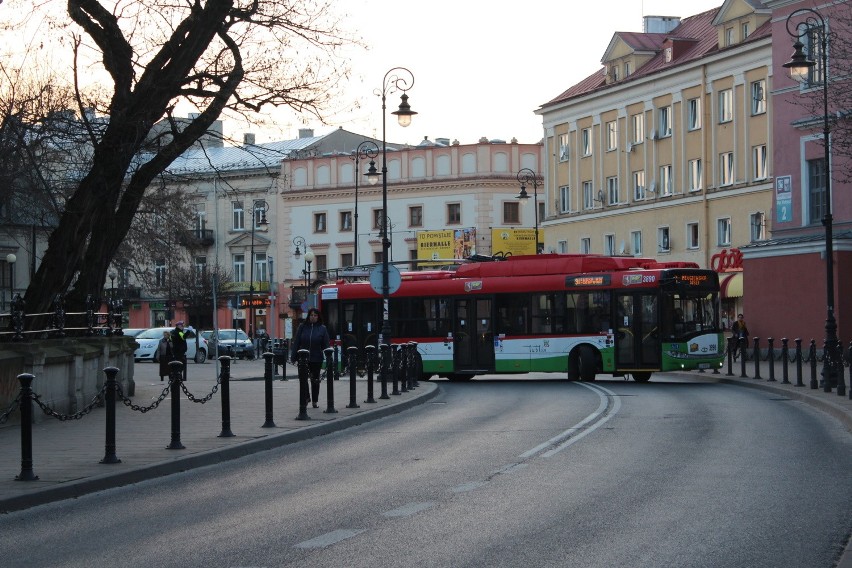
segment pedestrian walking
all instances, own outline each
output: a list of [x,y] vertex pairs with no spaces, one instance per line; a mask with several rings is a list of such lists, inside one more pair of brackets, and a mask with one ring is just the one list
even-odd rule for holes
[[737,317],[736,321],[732,324],[731,329],[733,336],[736,340],[735,345],[734,358],[736,359],[739,355],[739,351],[741,342],[745,349],[748,345],[748,341],[749,331],[743,315],[741,312]]
[[158,354],[159,372],[160,380],[164,381],[165,377],[169,377],[170,373],[169,362],[173,360],[173,354],[172,345],[170,339],[170,333],[167,331],[163,331],[163,336],[158,345]]
[[186,332],[184,329],[184,321],[181,320],[176,323],[176,327],[171,333],[171,338],[173,358],[172,360],[183,362],[183,379],[186,380],[187,374],[187,359],[186,354],[188,348],[186,338]]
[[291,343],[291,362],[297,365],[297,355],[299,350],[305,349],[309,351],[308,364],[311,390],[310,394],[314,409],[318,407],[320,384],[321,370],[324,359],[324,350],[330,346],[330,338],[326,327],[322,322],[321,314],[317,308],[311,308],[308,312],[308,319],[298,327]]

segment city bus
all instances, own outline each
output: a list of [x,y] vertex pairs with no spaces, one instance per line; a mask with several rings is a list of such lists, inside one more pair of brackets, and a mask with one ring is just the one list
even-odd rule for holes
[[[569,380],[593,381],[600,373],[647,382],[654,372],[719,368],[723,363],[724,343],[719,317],[719,283],[717,273],[688,262],[661,262],[647,258],[568,254],[542,254],[494,260],[465,262],[456,266],[402,272],[398,288],[390,295],[388,310],[392,343],[417,342],[417,370],[424,379],[437,375],[456,381],[470,379],[478,375],[541,372],[564,373]],[[319,287],[318,302],[331,336],[340,339],[343,349],[380,344],[383,299],[368,282],[343,279]]]

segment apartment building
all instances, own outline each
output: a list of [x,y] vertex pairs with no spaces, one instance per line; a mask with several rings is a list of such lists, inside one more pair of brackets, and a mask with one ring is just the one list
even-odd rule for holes
[[759,1],[727,0],[719,8],[685,18],[646,16],[644,32],[615,32],[602,58],[603,67],[538,108],[545,130],[545,249],[557,252],[647,256],[669,261],[692,261],[700,265],[733,271],[722,276],[725,315],[729,317],[741,308],[745,275],[737,261],[739,247],[765,238],[772,225],[772,115],[769,95],[772,81],[770,12]]

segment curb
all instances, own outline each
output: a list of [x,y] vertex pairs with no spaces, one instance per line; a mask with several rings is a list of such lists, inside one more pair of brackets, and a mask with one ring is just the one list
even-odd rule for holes
[[434,383],[421,381],[419,389],[425,389],[415,397],[330,421],[239,443],[232,446],[198,453],[193,455],[152,464],[129,471],[92,477],[45,489],[29,495],[0,499],[0,513],[16,511],[61,500],[76,498],[84,495],[211,465],[322,436],[398,413],[424,403],[440,394],[440,388]]

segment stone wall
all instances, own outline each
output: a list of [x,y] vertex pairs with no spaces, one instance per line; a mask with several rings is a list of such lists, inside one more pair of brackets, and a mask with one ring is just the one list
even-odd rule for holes
[[[72,414],[85,407],[102,388],[106,379],[103,369],[114,366],[118,368],[117,380],[124,394],[131,397],[136,387],[133,378],[135,341],[128,337],[100,337],[37,340],[32,342],[8,343],[0,344],[0,413],[4,413],[20,392],[19,374],[30,373],[35,377],[32,383],[33,392],[40,396],[41,401],[59,413]],[[5,426],[19,423],[20,414],[16,411],[12,413]],[[36,423],[47,417],[37,407],[34,412]]]

